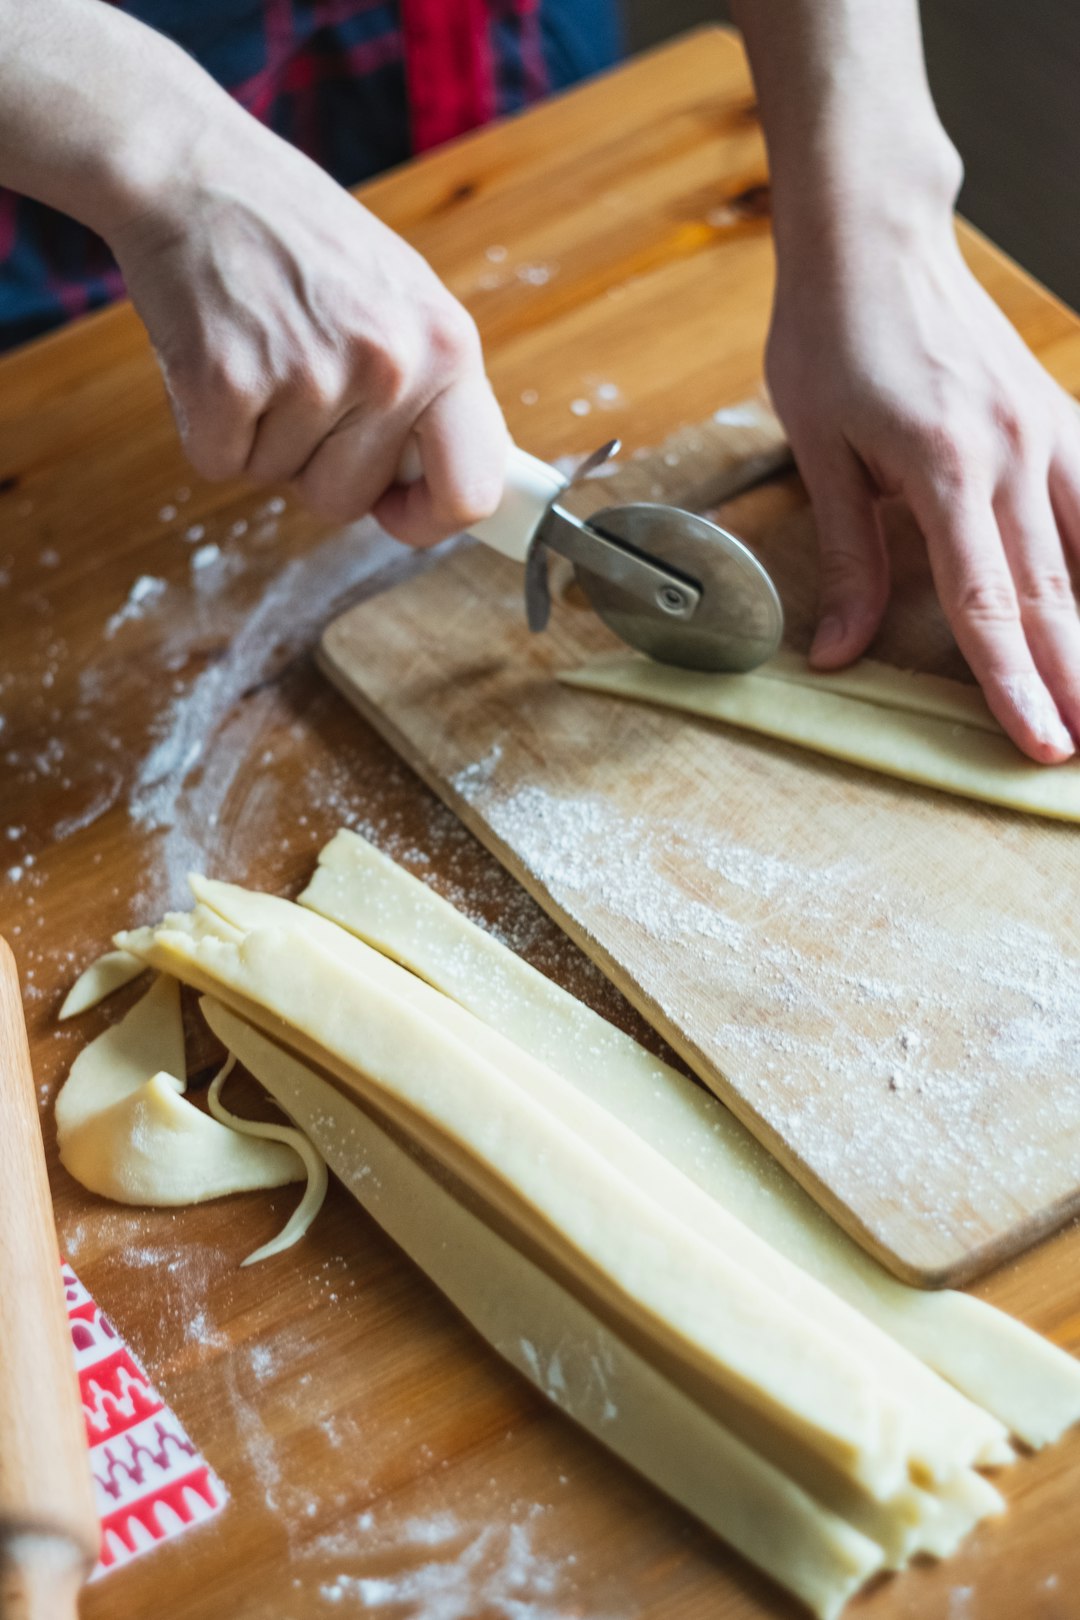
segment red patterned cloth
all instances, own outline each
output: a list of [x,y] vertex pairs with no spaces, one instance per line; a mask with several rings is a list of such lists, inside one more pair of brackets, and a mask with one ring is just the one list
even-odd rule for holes
[[111,1324],[67,1264],[62,1265],[62,1274],[71,1336],[84,1413],[96,1501],[101,1524],[101,1549],[94,1579],[220,1511],[228,1499],[225,1489]]
[[[343,184],[350,186],[492,119],[516,111],[610,64],[618,54],[617,0],[114,0],[119,8],[177,41],[254,116],[304,151]],[[106,244],[86,228],[38,203],[0,188],[0,350],[44,332],[68,319],[123,295],[122,280]]]

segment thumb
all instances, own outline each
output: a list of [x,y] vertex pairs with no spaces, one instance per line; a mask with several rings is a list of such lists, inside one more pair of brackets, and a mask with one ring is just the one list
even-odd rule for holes
[[810,652],[810,663],[822,669],[838,668],[862,655],[880,625],[889,594],[889,569],[879,506],[864,468],[849,452],[843,464],[804,476],[813,506],[819,549],[819,589],[818,626]]

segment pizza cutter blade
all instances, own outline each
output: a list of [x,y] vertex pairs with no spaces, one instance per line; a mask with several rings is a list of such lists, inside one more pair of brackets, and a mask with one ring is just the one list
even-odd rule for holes
[[783,631],[783,612],[775,585],[755,556],[734,535],[703,517],[669,506],[640,503],[604,509],[588,520],[596,532],[628,549],[660,562],[674,578],[660,582],[649,600],[608,576],[576,563],[574,572],[594,611],[621,639],[656,661],[708,672],[745,672],[762,664],[778,649]]
[[[648,503],[612,505],[583,520],[567,509],[561,500],[567,481],[553,468],[512,445],[503,502],[493,516],[473,526],[472,533],[494,549],[525,564],[525,606],[530,630],[543,631],[551,614],[548,559],[552,552],[568,559],[593,610],[623,641],[657,661],[708,672],[743,672],[763,664],[780,646],[784,616],[777,591],[765,568],[737,537],[705,518],[672,506]],[[610,441],[578,468],[578,480],[616,452],[619,442]],[[413,453],[398,476],[404,482],[420,473],[419,458]]]
[[[776,588],[762,564],[735,535],[699,515],[669,505],[637,503],[607,507],[582,521],[554,498],[538,528],[526,559],[526,605],[531,628],[542,628],[548,617],[546,552],[555,551],[573,562],[576,578],[595,612],[623,641],[657,661],[707,672],[745,672],[765,662],[778,649],[783,631],[783,611]],[[588,459],[578,477],[606,459],[618,446],[614,440]]]

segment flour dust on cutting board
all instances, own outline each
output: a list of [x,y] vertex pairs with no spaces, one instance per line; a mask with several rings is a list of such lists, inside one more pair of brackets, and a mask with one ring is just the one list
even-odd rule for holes
[[[962,1226],[972,1178],[995,1177],[1007,1189],[1011,1169],[1037,1178],[1040,1165],[1080,1178],[1080,966],[1048,933],[995,917],[984,930],[955,929],[882,886],[879,874],[861,859],[846,855],[818,868],[724,836],[722,813],[702,824],[634,816],[601,794],[564,797],[537,783],[499,786],[501,750],[496,743],[486,757],[458,773],[453,784],[569,916],[618,918],[663,951],[670,946],[680,964],[658,1008],[677,1028],[686,1025],[689,1000],[707,986],[716,1012],[708,1050],[725,1054],[754,1080],[754,1101],[766,1121],[797,1142],[809,1165],[832,1185],[868,1184],[917,1203],[928,1180],[950,1182],[953,1205],[936,1213]],[[984,990],[984,1013],[967,1025],[961,989],[976,981]],[[1046,1073],[1076,1075],[1074,1084],[1042,1085]],[[1009,1094],[1018,1085],[1026,1091],[1025,1110],[1014,1109]]]

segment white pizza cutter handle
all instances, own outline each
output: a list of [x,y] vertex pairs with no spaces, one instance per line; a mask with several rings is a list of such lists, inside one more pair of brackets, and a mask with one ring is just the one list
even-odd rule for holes
[[[471,526],[469,533],[515,562],[525,562],[534,535],[552,500],[566,488],[568,481],[554,468],[511,443],[508,454],[503,498],[496,512],[490,517]],[[416,438],[409,440],[398,471],[397,482],[404,484],[416,482],[422,475],[422,462]]]

